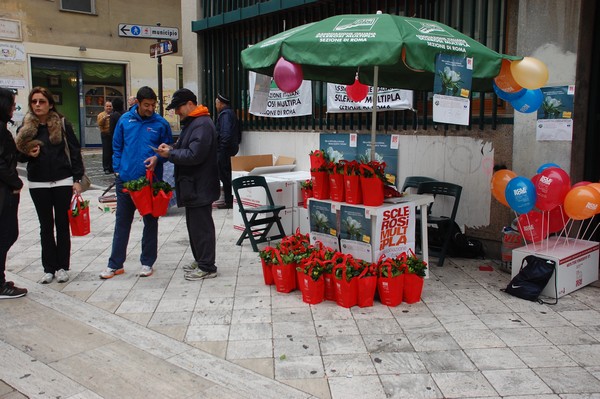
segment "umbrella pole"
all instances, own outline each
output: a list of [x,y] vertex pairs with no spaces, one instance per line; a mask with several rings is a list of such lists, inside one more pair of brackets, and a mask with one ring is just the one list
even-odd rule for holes
[[375,160],[375,153],[376,131],[377,109],[378,78],[378,66],[374,67],[373,92],[373,105],[372,112],[371,135],[371,139],[370,158],[371,162]]

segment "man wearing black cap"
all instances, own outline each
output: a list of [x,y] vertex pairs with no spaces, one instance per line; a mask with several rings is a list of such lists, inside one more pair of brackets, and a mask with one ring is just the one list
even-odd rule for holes
[[230,106],[230,100],[221,94],[217,94],[215,102],[216,108],[218,115],[216,126],[218,137],[218,158],[219,178],[223,185],[224,199],[224,203],[217,206],[220,209],[231,209],[233,206],[231,161],[230,157],[236,155],[239,149],[239,144],[240,140],[239,133],[239,123],[235,113]]
[[185,207],[186,215],[186,221],[191,248],[194,259],[191,265],[184,265],[185,279],[190,280],[199,280],[217,277],[217,268],[215,264],[216,250],[216,238],[214,222],[212,216],[212,203],[218,199],[220,192],[218,176],[217,153],[217,133],[209,112],[208,108],[202,105],[197,105],[197,98],[190,90],[183,88],[175,92],[170,103],[165,109],[169,110],[174,109],[176,114],[180,116],[183,127],[179,139],[172,147],[164,142],[159,146],[157,152],[160,156],[167,158],[175,165],[174,171],[176,196],[178,207]]

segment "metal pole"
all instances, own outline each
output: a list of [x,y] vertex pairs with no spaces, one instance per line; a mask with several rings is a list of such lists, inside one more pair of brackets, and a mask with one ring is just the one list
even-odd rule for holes
[[371,127],[371,142],[370,157],[370,161],[375,161],[375,154],[376,150],[375,148],[376,138],[377,116],[377,106],[378,84],[378,74],[379,70],[377,65],[374,67],[373,90],[373,105]]
[[[158,55],[159,51],[157,51],[157,67],[158,85],[158,89],[159,111],[159,115],[164,116],[163,93],[163,89],[162,66],[162,56]],[[161,27],[161,23],[157,23],[157,26]],[[157,39],[157,42],[160,43],[160,39]]]

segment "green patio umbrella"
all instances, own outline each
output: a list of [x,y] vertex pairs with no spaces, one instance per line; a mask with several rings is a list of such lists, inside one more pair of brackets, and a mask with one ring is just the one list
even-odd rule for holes
[[299,26],[273,36],[241,51],[241,63],[246,69],[273,77],[274,66],[281,57],[302,67],[304,79],[349,85],[353,83],[357,72],[361,83],[373,86],[373,113],[371,149],[373,155],[375,139],[377,87],[382,87],[421,90],[432,90],[436,71],[436,53],[446,53],[473,58],[472,91],[492,91],[492,78],[498,75],[503,58],[514,60],[522,58],[499,54],[473,39],[441,23],[429,20],[380,13],[376,14],[355,14],[334,16],[320,21]]

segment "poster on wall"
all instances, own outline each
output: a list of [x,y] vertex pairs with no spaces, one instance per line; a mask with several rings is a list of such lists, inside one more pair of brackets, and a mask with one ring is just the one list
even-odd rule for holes
[[379,209],[376,216],[376,223],[373,253],[374,251],[374,259],[378,259],[382,254],[388,257],[395,257],[403,252],[414,251],[415,245],[415,219],[413,206],[399,204],[398,206]]
[[[385,170],[387,179],[390,184],[395,185],[398,174],[397,166],[398,162],[398,151],[399,135],[389,135],[379,134],[376,136],[375,147],[375,161],[380,162],[385,162],[386,164]],[[371,139],[370,135],[360,135],[358,141],[358,155],[357,159],[360,161],[367,162],[369,161],[371,146]]]
[[569,85],[567,86],[544,87],[540,88],[543,94],[543,102],[537,112],[536,137],[537,141],[571,141],[573,132],[573,121],[574,99],[575,85]]
[[255,85],[257,81],[257,77],[255,72],[249,72],[249,93],[251,101],[250,107],[250,111],[253,115],[276,118],[294,117],[299,116],[312,115],[312,88],[311,81],[304,80],[298,90],[290,93],[286,93],[280,90],[271,78],[268,95],[266,102],[266,109],[262,110],[263,106],[253,106]]
[[345,160],[349,161],[356,160],[357,156],[357,133],[341,134],[320,134],[320,149],[324,150],[330,160],[334,162],[338,162],[341,160]]
[[310,199],[308,207],[310,232],[309,236],[311,243],[315,246],[316,242],[320,242],[325,246],[333,249],[337,251],[339,247],[338,238],[337,212],[333,205],[330,203],[313,199]]
[[373,262],[371,240],[372,233],[370,217],[367,217],[365,208],[346,205],[340,206],[340,247],[342,253],[348,253],[352,255],[356,258],[364,260],[369,262]]
[[438,53],[436,56],[436,73],[434,78],[433,99],[433,122],[448,123],[460,125],[469,125],[469,118],[470,103],[469,96],[471,91],[472,83],[473,58],[468,58],[447,54]]
[[[373,87],[369,85],[369,90],[367,96],[361,101],[355,102],[348,97],[346,91],[346,85],[327,83],[327,113],[334,113],[357,112],[371,112],[373,108]],[[406,110],[413,109],[413,91],[407,90],[378,87],[377,104],[378,111],[387,111]]]

